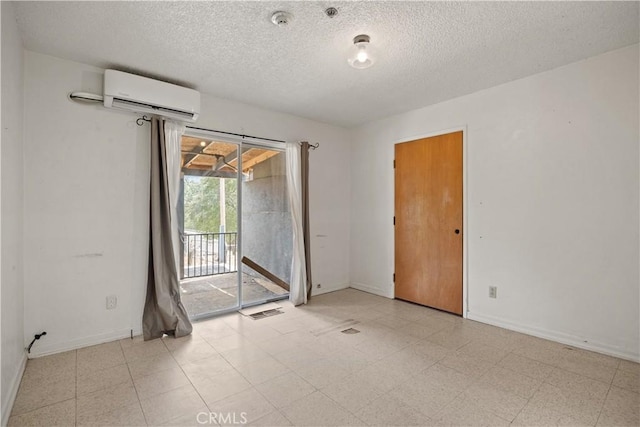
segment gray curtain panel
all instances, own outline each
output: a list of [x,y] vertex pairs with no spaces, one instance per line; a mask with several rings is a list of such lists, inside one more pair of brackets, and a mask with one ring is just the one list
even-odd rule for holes
[[189,335],[192,331],[192,327],[185,309],[181,302],[178,276],[175,263],[174,250],[172,243],[171,214],[168,181],[164,120],[153,118],[151,124],[151,178],[149,268],[146,299],[143,315],[143,332],[144,340],[149,340],[161,337],[165,334],[177,337]]
[[309,151],[310,147],[309,142],[305,141],[301,143],[301,171],[302,205],[302,211],[303,231],[305,252],[307,287],[307,299],[311,298],[312,290],[311,262],[310,241],[309,202]]

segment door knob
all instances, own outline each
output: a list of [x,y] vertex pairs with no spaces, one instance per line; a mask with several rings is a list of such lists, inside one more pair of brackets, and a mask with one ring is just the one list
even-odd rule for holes
[[460,230],[459,229],[455,229],[455,234],[459,234],[460,232]]

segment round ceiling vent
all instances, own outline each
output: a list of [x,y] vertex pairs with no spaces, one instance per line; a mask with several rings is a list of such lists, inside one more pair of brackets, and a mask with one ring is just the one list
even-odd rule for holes
[[338,12],[338,10],[337,9],[333,7],[330,7],[325,10],[325,14],[330,18],[337,16]]
[[287,26],[292,19],[292,15],[290,13],[282,11],[276,11],[278,12],[274,12],[271,18],[272,23],[277,26],[282,27]]

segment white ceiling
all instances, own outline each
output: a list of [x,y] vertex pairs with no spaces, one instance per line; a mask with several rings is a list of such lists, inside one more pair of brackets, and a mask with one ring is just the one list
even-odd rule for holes
[[[338,125],[351,126],[470,93],[638,42],[639,38],[639,2],[633,2],[367,2],[306,1],[302,2],[128,2],[16,2],[15,8],[26,49],[97,66],[135,72],[192,87],[209,94]],[[378,49],[377,63],[369,69],[355,70],[346,63],[353,37],[362,33],[370,34],[372,46]],[[295,16],[286,28],[275,27],[269,20],[275,10],[286,10]],[[337,7],[339,14],[331,20],[323,12],[329,6]]]

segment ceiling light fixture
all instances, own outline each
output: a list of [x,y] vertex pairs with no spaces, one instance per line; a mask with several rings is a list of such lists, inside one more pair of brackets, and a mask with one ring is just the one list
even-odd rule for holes
[[362,34],[354,37],[353,41],[354,45],[351,53],[349,57],[348,62],[353,68],[360,69],[368,68],[374,64],[375,60],[374,56],[372,55],[372,51],[370,43],[370,36]]

